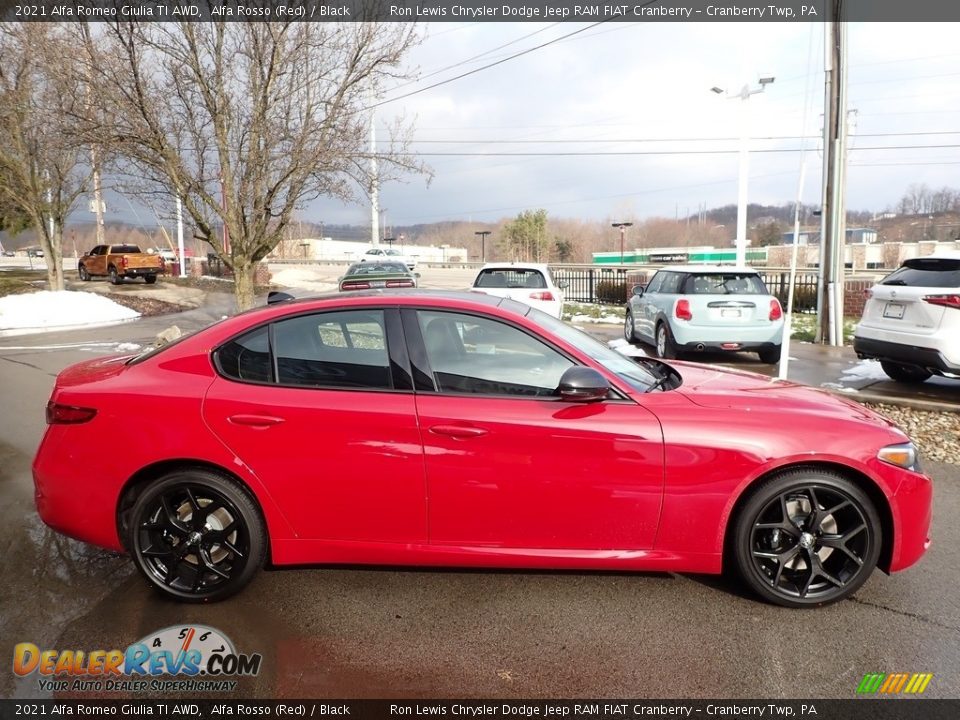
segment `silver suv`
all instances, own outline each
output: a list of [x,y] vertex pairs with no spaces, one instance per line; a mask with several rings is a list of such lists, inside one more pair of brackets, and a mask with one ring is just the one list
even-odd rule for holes
[[943,252],[928,256],[906,260],[902,266],[869,290],[861,321],[855,330],[854,349],[858,357],[879,360],[883,370],[893,380],[901,382],[923,382],[934,374],[960,378],[960,252]]

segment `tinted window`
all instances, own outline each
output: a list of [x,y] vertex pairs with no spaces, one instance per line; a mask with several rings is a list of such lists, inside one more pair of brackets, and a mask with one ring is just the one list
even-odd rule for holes
[[270,382],[272,378],[267,327],[263,327],[244,335],[229,342],[220,348],[217,355],[217,362],[222,372],[230,378],[247,381],[262,382]]
[[386,345],[383,312],[379,310],[358,310],[296,317],[274,323],[273,349],[276,359],[278,382],[289,385],[389,389],[393,388]]
[[438,390],[442,392],[523,396],[553,396],[563,372],[574,363],[545,344],[517,328],[494,320],[453,313],[419,311],[418,318],[427,354]]
[[921,287],[956,288],[960,287],[960,259],[932,258],[915,258],[905,262],[903,266],[884,279],[881,284],[886,285],[897,285]]
[[671,272],[664,274],[663,282],[660,287],[660,292],[666,294],[675,294],[679,292],[680,283],[682,276],[676,273]]
[[759,276],[751,273],[711,273],[707,274],[695,274],[687,276],[680,291],[684,294],[698,295],[702,294],[719,295],[727,294],[746,295],[768,295],[768,290]]
[[394,262],[378,262],[374,263],[358,263],[351,266],[347,271],[346,276],[373,274],[376,273],[399,273],[408,274],[408,269],[405,264]]
[[139,247],[135,245],[116,245],[111,248],[111,254],[131,254],[140,253],[141,251]]
[[546,281],[542,273],[538,270],[530,269],[505,268],[501,269],[487,269],[480,272],[473,287],[482,288],[533,288],[540,289],[548,287]]

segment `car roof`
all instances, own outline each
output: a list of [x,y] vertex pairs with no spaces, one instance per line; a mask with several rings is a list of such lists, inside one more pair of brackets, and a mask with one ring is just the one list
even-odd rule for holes
[[960,260],[960,251],[956,250],[940,250],[928,255],[924,255],[906,259],[902,262],[908,262],[909,260],[936,259],[949,259]]
[[548,272],[548,265],[541,263],[509,262],[498,262],[496,263],[487,263],[481,268],[481,272],[487,270],[537,270],[545,273]]
[[683,265],[673,265],[661,268],[661,271],[692,273],[737,273],[758,274],[759,270],[755,268],[745,266],[725,265],[695,264],[687,264]]

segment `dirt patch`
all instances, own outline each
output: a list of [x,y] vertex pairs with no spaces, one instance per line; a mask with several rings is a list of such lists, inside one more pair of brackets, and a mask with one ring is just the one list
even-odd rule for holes
[[117,293],[108,294],[109,299],[118,304],[136,311],[145,317],[169,314],[182,311],[183,307],[175,304],[155,299]]
[[[234,293],[234,282],[230,279],[225,280],[208,277],[178,277],[166,276],[160,275],[160,281],[164,283],[168,283],[185,287],[197,288],[206,292]],[[255,293],[266,293],[268,290],[275,289],[273,285],[267,286],[255,285]]]
[[46,272],[41,270],[16,269],[0,270],[0,297],[9,295],[33,292],[44,289],[46,285]]

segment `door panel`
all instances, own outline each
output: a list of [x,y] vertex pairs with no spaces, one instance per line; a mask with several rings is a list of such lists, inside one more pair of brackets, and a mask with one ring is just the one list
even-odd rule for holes
[[659,424],[653,415],[638,405],[616,401],[588,404],[531,399],[419,394],[416,402],[424,437],[429,501],[430,543],[528,548],[609,549],[648,549],[653,546],[660,512],[663,476],[663,442]]

